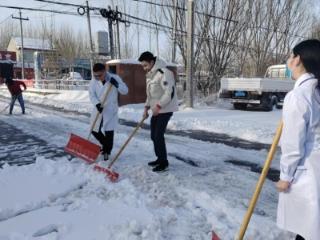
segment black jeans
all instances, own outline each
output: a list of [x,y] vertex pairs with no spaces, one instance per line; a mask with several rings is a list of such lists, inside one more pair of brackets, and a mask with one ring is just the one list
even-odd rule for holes
[[165,143],[164,134],[166,130],[167,125],[173,113],[171,112],[167,113],[160,113],[160,114],[156,116],[152,116],[151,121],[151,137],[152,141],[153,141],[155,154],[160,164],[166,164],[168,163],[167,158],[166,144]]
[[113,147],[114,131],[106,131],[104,136],[104,134],[101,131],[99,132],[92,131],[92,133],[97,140],[99,141],[102,146],[102,149],[103,153],[106,153],[110,155],[111,152]]

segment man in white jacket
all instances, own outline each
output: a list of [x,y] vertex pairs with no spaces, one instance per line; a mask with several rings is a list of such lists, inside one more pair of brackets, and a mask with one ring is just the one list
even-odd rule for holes
[[[101,151],[105,161],[109,158],[113,145],[114,131],[117,125],[118,121],[118,92],[123,95],[126,95],[128,92],[128,88],[126,85],[118,75],[107,72],[104,64],[100,63],[96,63],[93,67],[94,79],[91,80],[89,87],[89,94],[90,100],[94,107],[92,113],[91,122],[99,111],[100,115],[93,129],[92,133],[95,137],[101,144]],[[112,88],[104,104],[100,103],[110,86]]]
[[139,58],[143,68],[147,72],[146,77],[147,82],[146,85],[146,90],[147,98],[145,104],[144,117],[148,117],[148,110],[152,109],[151,128],[151,138],[153,142],[155,154],[158,158],[156,160],[148,163],[149,166],[154,166],[153,171],[158,172],[166,170],[169,164],[167,158],[166,144],[165,143],[164,134],[169,121],[174,112],[178,110],[178,103],[175,86],[175,81],[173,73],[167,68],[165,62],[157,57],[153,56],[153,54],[149,52],[143,52]]

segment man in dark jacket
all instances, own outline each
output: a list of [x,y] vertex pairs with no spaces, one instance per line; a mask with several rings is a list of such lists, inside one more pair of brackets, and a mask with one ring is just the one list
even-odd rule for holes
[[24,82],[20,81],[13,81],[12,79],[8,79],[7,78],[6,83],[8,89],[11,94],[11,100],[9,113],[12,114],[13,108],[16,100],[18,99],[20,105],[22,110],[22,114],[25,114],[25,109],[24,102],[22,94],[21,86],[23,86],[24,90],[28,89],[27,88]]

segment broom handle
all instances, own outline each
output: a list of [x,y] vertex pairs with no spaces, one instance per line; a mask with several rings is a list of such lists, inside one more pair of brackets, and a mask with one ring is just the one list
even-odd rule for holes
[[134,130],[126,141],[121,148],[114,158],[110,163],[108,167],[110,169],[115,162],[118,158],[127,145],[131,139],[142,125],[144,121],[147,117],[143,117],[141,121],[138,124]]
[[260,193],[264,182],[270,167],[273,158],[275,154],[276,150],[282,131],[283,126],[283,122],[281,121],[278,126],[273,142],[270,149],[266,160],[261,174],[255,189],[255,191],[251,200],[247,211],[242,223],[239,233],[238,240],[242,240],[244,236],[254,209]]
[[[89,134],[87,139],[89,140],[90,136],[95,125],[99,117],[100,113],[98,110],[97,113],[92,124],[91,123]],[[112,84],[109,85],[111,86],[109,86],[107,91],[103,97],[102,101],[101,102],[102,107],[105,103],[108,96],[112,89]]]

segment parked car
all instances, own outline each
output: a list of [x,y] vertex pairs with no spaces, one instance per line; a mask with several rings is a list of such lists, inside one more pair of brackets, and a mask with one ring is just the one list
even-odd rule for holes
[[68,80],[84,80],[80,73],[78,72],[69,72],[67,79]]

